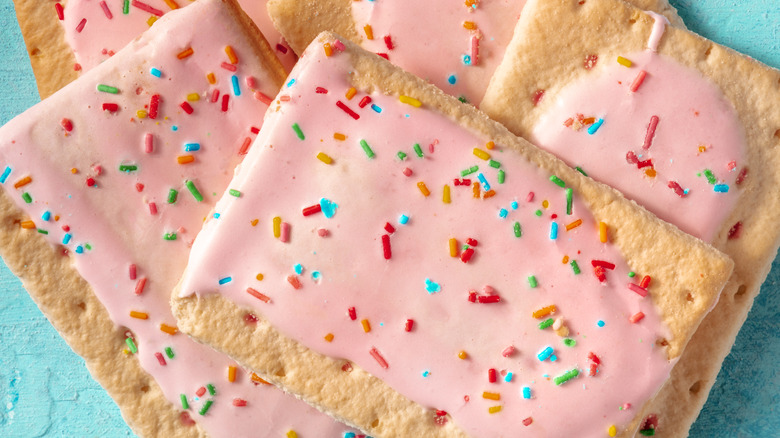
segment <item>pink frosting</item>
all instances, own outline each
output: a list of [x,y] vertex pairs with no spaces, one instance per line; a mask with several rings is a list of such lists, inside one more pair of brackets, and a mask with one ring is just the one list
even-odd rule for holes
[[[391,62],[431,82],[450,94],[476,104],[481,101],[491,77],[502,59],[526,0],[501,0],[475,1],[473,6],[469,7],[462,1],[451,2],[402,0],[352,1],[352,10],[358,33],[363,39],[362,46],[370,51],[386,54]],[[373,31],[373,40],[367,40],[364,28],[368,23]],[[478,58],[474,60],[472,45],[476,37]],[[476,29],[466,29],[463,24],[468,21],[475,24]],[[389,35],[392,48],[389,48],[385,39]],[[469,57],[471,61],[464,61],[464,55]]]
[[[661,218],[676,225],[684,231],[707,241],[713,240],[732,210],[741,192],[736,182],[743,168],[745,144],[744,131],[733,107],[713,84],[702,78],[699,72],[690,70],[663,56],[648,50],[643,52],[623,55],[634,63],[629,69],[610,59],[601,59],[596,70],[557,93],[554,102],[539,120],[532,134],[532,141],[567,161],[570,165],[579,166],[593,178],[620,189],[625,195],[641,204]],[[576,122],[578,114],[596,121],[603,120],[603,124],[591,135],[593,125]],[[641,72],[646,72],[645,79],[634,93],[630,90]],[[655,124],[655,132],[649,136],[650,124]],[[654,169],[655,177],[646,173],[647,169]],[[570,119],[575,121],[570,127],[564,124]]]
[[[668,334],[651,300],[634,292],[645,273],[629,276],[629,268],[614,245],[600,243],[597,224],[576,192],[568,215],[565,189],[550,180],[551,176],[500,144],[487,150],[488,138],[465,129],[434,111],[400,103],[399,98],[360,91],[352,99],[345,98],[352,69],[348,56],[337,54],[327,59],[319,45],[313,45],[299,61],[281,95],[290,97],[267,115],[263,128],[232,183],[193,245],[181,295],[219,293],[267,318],[279,330],[317,352],[353,361],[404,395],[428,408],[444,410],[468,433],[477,436],[602,436],[611,424],[623,428],[667,378],[672,365],[654,341]],[[565,338],[538,325],[548,318],[561,319],[571,333]],[[601,283],[594,273],[593,260],[615,263]],[[555,304],[556,313],[540,319],[532,317],[533,311]],[[559,386],[553,380],[574,369],[580,374]],[[463,170],[478,166],[465,185],[456,184]],[[448,248],[452,238],[457,239],[455,258]],[[633,324],[628,320],[641,311],[645,318]],[[480,200],[473,197],[473,183],[478,183]],[[431,411],[431,421],[447,422]],[[523,397],[524,386],[529,388],[530,400]],[[490,383],[491,369],[495,370],[496,382]],[[444,192],[449,191],[450,203],[444,203]]]
[[[128,0],[128,14],[123,13],[124,0],[107,1],[95,0],[69,0],[65,8],[63,24],[66,40],[73,50],[78,64],[84,70],[89,70],[105,60],[150,27],[149,20],[172,10],[172,4],[181,7],[191,4],[192,0],[174,0],[169,4],[163,0]],[[266,9],[267,0],[240,0],[239,4],[259,28],[287,70],[291,69],[297,58],[278,32],[273,26]],[[109,12],[105,12],[103,4]]]
[[[251,49],[219,1],[201,0],[189,7],[168,15],[127,48],[0,129],[0,169],[8,169],[1,179],[7,193],[29,216],[37,228],[52,243],[66,250],[79,273],[90,285],[116,325],[132,332],[140,365],[153,376],[167,398],[179,408],[182,394],[187,398],[189,415],[212,436],[281,436],[294,429],[301,436],[340,436],[346,427],[274,387],[251,383],[251,374],[238,367],[235,382],[228,382],[228,369],[236,363],[180,333],[172,335],[160,331],[161,324],[176,327],[169,305],[170,294],[186,264],[189,246],[218,197],[230,180],[244,141],[254,138],[252,127],[259,125],[267,106],[252,95],[255,91],[273,95],[278,89],[254,58],[246,56]],[[220,66],[230,62],[224,48],[230,43],[238,58],[234,73]],[[185,181],[192,181],[204,199],[200,203],[188,189]],[[192,155],[194,163],[177,165],[177,156]],[[118,88],[117,94],[97,90],[99,84]],[[174,205],[167,202],[171,188],[179,191]],[[152,118],[154,95],[160,95],[156,118]],[[183,60],[176,57],[190,47],[194,52]],[[132,318],[131,311],[145,313],[149,319]],[[217,84],[209,85],[207,73],[214,72]],[[117,111],[103,110],[104,104],[117,104]],[[218,89],[221,97],[213,104],[210,99]],[[14,189],[25,176],[32,181]],[[239,399],[247,402],[245,407],[233,405]],[[209,394],[208,384],[215,386],[216,394]],[[137,110],[146,110],[147,117],[138,116]],[[164,240],[174,232],[176,240]],[[208,411],[198,413],[211,401]],[[172,348],[173,359],[165,349]]]

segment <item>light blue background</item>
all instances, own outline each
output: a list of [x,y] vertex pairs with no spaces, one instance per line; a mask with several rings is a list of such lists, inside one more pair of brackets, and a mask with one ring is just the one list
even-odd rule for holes
[[[72,352],[35,306],[15,277],[0,262],[0,437],[77,436],[125,437],[134,435],[123,422],[115,404],[86,371],[82,360]],[[773,269],[719,376],[709,400],[691,432],[691,437],[780,437],[780,416],[777,411],[780,400],[780,314],[780,261],[774,264]],[[732,47],[776,68],[780,68],[780,0],[671,0],[690,29],[722,44]],[[13,9],[12,0],[0,0],[0,125],[39,101],[35,84]],[[53,5],[50,0],[39,0]]]

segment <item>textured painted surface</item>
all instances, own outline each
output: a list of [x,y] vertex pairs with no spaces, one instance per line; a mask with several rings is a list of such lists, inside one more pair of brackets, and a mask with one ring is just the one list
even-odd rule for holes
[[[118,409],[107,395],[89,376],[81,359],[72,352],[31,301],[17,279],[0,262],[0,437],[70,436],[89,437],[124,437],[133,435],[122,420]],[[740,438],[777,436],[780,429],[780,366],[780,261],[774,263],[772,271],[720,375],[710,398],[691,432],[692,437]],[[715,41],[730,46],[776,68],[780,68],[780,2],[776,0],[671,0],[689,27]],[[0,0],[0,125],[38,101],[35,84],[13,10],[12,0]]]

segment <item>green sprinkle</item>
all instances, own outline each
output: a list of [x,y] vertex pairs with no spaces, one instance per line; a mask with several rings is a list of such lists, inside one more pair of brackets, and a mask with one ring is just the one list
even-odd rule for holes
[[97,90],[101,92],[105,92],[113,94],[118,94],[119,92],[118,88],[111,86],[103,84],[98,84],[97,86]]
[[466,169],[462,170],[460,173],[462,177],[464,177],[470,174],[477,172],[479,169],[477,165],[476,165]]
[[48,235],[48,231],[47,230],[39,229],[38,228],[38,233],[46,235]]
[[505,181],[505,174],[504,170],[499,170],[497,177],[498,182],[499,184],[503,184]]
[[419,143],[416,143],[413,148],[416,154],[419,158],[423,158],[424,157],[422,149]]
[[300,127],[297,123],[295,123],[292,125],[292,129],[293,129],[300,140],[305,140],[305,136]]
[[649,429],[644,429],[639,431],[641,435],[646,436],[654,436],[655,434],[655,429],[651,429],[653,428]]
[[32,202],[32,198],[30,194],[28,192],[24,192],[22,195],[22,199],[28,204],[29,204]]
[[173,359],[175,356],[175,355],[171,347],[167,347],[166,346],[165,351],[166,354],[169,359]]
[[536,288],[538,285],[538,283],[536,277],[533,275],[532,275],[528,277],[528,282],[530,287],[532,288]]
[[182,408],[184,410],[188,410],[190,407],[188,402],[187,397],[185,394],[181,394],[180,396]]
[[578,166],[574,168],[576,169],[576,170],[585,176],[589,176],[587,174],[581,167]]
[[360,144],[368,158],[370,159],[375,157],[375,154],[371,148],[368,144],[364,139],[360,139]]
[[199,413],[201,416],[205,416],[208,411],[213,403],[213,401],[211,400],[207,400],[202,407],[199,412]]
[[135,171],[139,168],[138,167],[137,165],[127,165],[121,164],[123,165],[119,165],[119,171],[122,172],[130,172]]
[[241,196],[241,192],[237,190],[233,189],[230,189],[229,192],[230,195],[235,197],[239,197]]
[[466,96],[461,96],[457,98],[459,99],[458,100],[462,103],[468,103],[468,100],[464,97]]
[[402,161],[407,157],[407,154],[402,151],[400,151],[397,153],[397,157]]
[[569,188],[565,188],[566,198],[566,209],[567,215],[571,215],[572,213],[573,193],[573,189]]
[[489,165],[492,167],[497,169],[501,167],[501,163],[497,161],[490,159],[489,161]]
[[555,175],[552,175],[549,179],[551,180],[550,181],[562,188],[566,185],[564,181],[559,178]]
[[561,375],[554,378],[554,383],[559,386],[564,383],[571,379],[576,377],[579,375],[579,371],[576,368],[569,371],[568,371]]
[[92,249],[92,246],[91,245],[87,243],[87,244],[84,245],[85,249],[90,250]]
[[213,384],[207,384],[206,387],[210,395],[212,395],[212,396],[216,394],[216,390]]
[[185,184],[192,195],[196,200],[198,202],[202,202],[204,198],[198,190],[193,181],[189,180],[188,179],[185,183]]
[[520,238],[522,235],[522,230],[521,226],[519,222],[514,222],[513,227],[513,229],[515,237]]
[[542,215],[542,211],[540,210],[536,210],[535,213],[536,216],[541,217]]
[[168,196],[167,201],[169,204],[173,204],[175,203],[177,199],[178,192],[176,189],[170,188]]
[[628,273],[628,276],[631,278],[635,277],[636,273],[635,275],[635,272],[632,271]]
[[576,344],[576,340],[569,338],[565,338],[563,341],[564,345],[565,345],[568,347],[574,347]]
[[717,183],[717,180],[712,171],[708,169],[705,169],[703,173],[709,183],[713,185]]
[[577,275],[581,273],[581,271],[576,260],[572,260],[570,264],[575,275]]
[[165,239],[163,240],[173,241],[177,239],[177,236],[175,232],[170,232],[172,233],[165,233],[163,237]]
[[128,0],[124,0],[123,7],[123,9],[122,10],[125,15],[129,14],[129,9],[130,1]]
[[132,354],[136,354],[138,352],[137,347],[135,343],[132,338],[126,338],[126,344]]
[[538,329],[545,329],[553,325],[554,324],[554,320],[553,318],[549,318],[539,323],[538,327],[540,328]]

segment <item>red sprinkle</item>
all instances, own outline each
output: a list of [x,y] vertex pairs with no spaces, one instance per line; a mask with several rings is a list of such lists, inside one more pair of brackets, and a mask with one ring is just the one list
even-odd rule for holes
[[266,303],[268,303],[271,301],[270,297],[269,297],[250,287],[251,288],[247,288],[247,293],[248,293],[258,299]]
[[651,281],[651,277],[646,275],[647,276],[644,276],[640,282],[639,286],[646,289],[649,287]]
[[508,357],[512,355],[515,351],[515,347],[511,345],[507,347],[501,353],[503,357]]
[[389,60],[389,56],[385,53],[375,53],[379,56],[387,60]]
[[235,398],[232,402],[233,406],[239,407],[243,407],[247,406],[247,401],[239,398]]
[[628,151],[626,155],[626,159],[627,163],[632,164],[637,164],[639,161],[636,155],[633,151]]
[[545,90],[541,89],[535,91],[532,97],[532,101],[534,106],[537,106],[544,96],[545,92]]
[[320,86],[316,87],[315,92],[318,94],[327,94],[328,92],[328,90],[322,87],[318,87]]
[[388,367],[388,363],[375,347],[372,347],[370,351],[371,356],[377,361],[382,368],[387,369]]
[[741,233],[742,225],[742,223],[743,222],[739,221],[733,225],[730,229],[728,233],[728,239],[731,240],[739,238]]
[[135,264],[131,264],[130,266],[129,264],[129,277],[131,280],[135,280],[137,275],[137,268]]
[[316,204],[308,207],[305,207],[302,211],[303,216],[309,216],[321,212],[321,206],[320,204]]
[[588,357],[588,359],[597,364],[597,365],[601,363],[600,360],[600,358],[592,352],[589,352]]
[[204,387],[200,387],[195,393],[198,397],[202,397],[206,392],[206,388]]
[[76,28],[75,30],[79,33],[81,33],[86,24],[87,21],[86,18],[83,18],[79,23]]
[[103,103],[102,106],[102,108],[104,111],[115,112],[119,110],[118,104],[112,103]]
[[653,167],[652,159],[647,159],[649,160],[637,161],[637,168],[642,169],[640,168],[649,167]]
[[640,311],[630,317],[629,320],[632,323],[636,323],[640,321],[645,317],[644,313]]
[[394,46],[390,35],[386,35],[385,37],[384,35],[384,42],[388,50],[393,50]]
[[73,128],[72,122],[68,119],[66,118],[62,118],[64,119],[61,119],[60,123],[63,129],[68,132],[71,132]]
[[631,85],[630,89],[632,92],[636,92],[642,84],[645,79],[647,73],[643,70],[638,73],[638,74]]
[[64,10],[62,5],[60,4],[62,3],[55,3],[55,8],[58,18],[60,21],[64,20]]
[[500,302],[500,296],[496,295],[491,295],[487,296],[479,296],[477,299],[478,303],[495,303]]
[[686,194],[683,188],[678,183],[674,181],[670,181],[667,185],[668,187],[674,191],[677,195],[681,197],[685,197],[687,195]]
[[228,94],[224,94],[222,97],[221,109],[223,112],[227,112],[228,108],[229,99],[229,95]]
[[92,187],[95,186],[95,179],[91,177],[88,177],[86,180],[86,184],[88,187]]
[[155,355],[160,365],[164,366],[167,365],[167,364],[164,357],[161,352],[156,352]]
[[606,261],[598,260],[592,260],[591,263],[593,267],[600,267],[605,268],[610,270],[614,270],[616,266],[612,263]]
[[296,275],[288,275],[287,280],[296,290],[302,288],[302,285],[299,279]]
[[491,383],[495,383],[497,379],[497,373],[495,369],[491,368],[488,371],[488,381]]
[[593,68],[596,64],[598,59],[598,56],[594,54],[590,54],[592,55],[587,55],[584,59],[583,63],[583,67],[587,70],[589,70]]
[[468,263],[475,251],[471,248],[469,248],[464,251],[461,254],[460,258],[463,263]]
[[591,363],[589,367],[589,371],[588,375],[592,377],[592,376],[596,376],[598,369],[598,364],[594,363]]
[[238,155],[246,155],[250,146],[251,146],[251,138],[247,137],[246,137],[243,142],[238,152]]
[[216,103],[218,100],[220,95],[220,91],[218,89],[214,89],[212,92],[211,99],[211,103]]
[[595,275],[598,279],[602,283],[606,281],[605,269],[604,268],[600,266],[596,266],[594,269],[594,273]]
[[655,133],[659,120],[658,116],[652,115],[647,130],[646,135],[643,146],[643,149],[647,150],[651,147],[652,143]]
[[372,99],[368,96],[364,96],[361,100],[358,105],[360,108],[364,108],[364,107],[372,102]]
[[255,324],[258,322],[258,318],[254,315],[250,313],[248,313],[244,315],[244,318],[243,318],[246,324]]
[[154,15],[158,16],[162,16],[163,14],[164,13],[160,10],[150,6],[146,4],[136,0],[132,0],[131,5],[137,8]]
[[390,240],[390,236],[387,234],[383,234],[382,237],[383,256],[387,260],[391,259],[392,254],[391,251]]
[[632,283],[628,283],[628,288],[642,297],[646,297],[648,292],[647,291],[647,290],[637,285]]
[[533,422],[533,421],[532,417],[527,417],[522,421],[524,425],[524,426],[528,426],[532,424]]
[[180,106],[188,115],[193,113],[193,109],[189,103],[185,101],[180,104]]
[[355,112],[340,101],[337,101],[336,104],[337,106],[349,115],[355,120],[359,119],[360,116]]
[[407,319],[406,323],[405,324],[405,331],[407,332],[411,332],[413,328],[414,324],[414,321],[411,319]]
[[288,50],[288,48],[281,44],[277,43],[276,46],[276,50],[282,53],[283,54],[287,54]]
[[145,186],[141,183],[136,183],[135,187],[138,192],[142,192]]
[[107,5],[105,1],[101,1],[100,4],[101,7],[104,12],[105,15],[109,20],[113,18],[113,16]]
[[736,179],[735,182],[736,185],[741,185],[744,181],[747,175],[748,171],[746,167],[741,170]]
[[237,71],[237,67],[236,65],[225,62],[222,62],[220,66],[224,69],[229,71],[233,72]]
[[351,307],[349,308],[348,309],[348,314],[351,320],[356,320],[356,311],[355,307]]
[[135,294],[140,296],[143,292],[147,281],[146,277],[141,277],[138,281],[135,288]]
[[474,247],[478,246],[478,241],[475,239],[471,238],[467,238],[466,243],[471,246]]
[[475,291],[471,291],[469,292],[468,301],[475,303],[477,302],[477,294]]
[[150,214],[152,215],[156,215],[157,213],[156,203],[152,202],[151,202],[147,205],[149,205]]
[[384,227],[384,228],[388,233],[392,234],[395,232],[395,228],[388,222],[387,222]]
[[160,101],[160,95],[156,94],[151,96],[150,104],[149,106],[148,117],[151,119],[156,119],[158,114],[158,109]]
[[254,134],[258,134],[260,130],[256,127],[252,126],[250,128],[250,132]]

